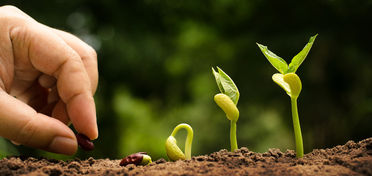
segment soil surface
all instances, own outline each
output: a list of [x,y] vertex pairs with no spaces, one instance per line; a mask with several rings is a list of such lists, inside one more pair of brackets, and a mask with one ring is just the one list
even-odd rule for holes
[[372,176],[372,137],[356,143],[351,140],[344,145],[340,145],[329,149],[316,149],[306,155],[300,159],[296,159],[294,150],[289,150],[282,152],[277,149],[271,149],[267,152],[263,153],[255,153],[244,147],[234,152],[230,152],[223,150],[208,155],[196,156],[190,160],[184,161],[168,162],[164,159],[160,159],[146,166],[136,166],[132,164],[123,167],[119,166],[120,160],[100,159],[96,160],[92,158],[85,160],[78,160],[65,161],[50,159],[38,159],[30,157],[10,157],[0,160],[0,176],[11,175],[51,175],[55,176],[64,175],[136,175],[140,176],[145,175],[151,176],[162,175],[182,176],[193,175],[222,175],[226,176],[235,175],[368,175]]

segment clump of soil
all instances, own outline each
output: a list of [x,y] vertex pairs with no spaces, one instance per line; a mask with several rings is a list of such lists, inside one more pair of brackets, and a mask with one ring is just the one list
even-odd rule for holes
[[250,151],[244,147],[234,152],[230,152],[223,150],[208,155],[196,156],[187,161],[168,162],[163,159],[158,160],[146,166],[136,166],[132,164],[123,167],[119,166],[120,160],[100,159],[96,160],[92,158],[85,160],[79,160],[65,161],[50,159],[38,159],[30,157],[10,157],[0,160],[0,175],[18,175],[22,174],[33,175],[51,175],[55,176],[64,175],[136,175],[140,176],[145,175],[151,176],[162,175],[182,176],[193,175],[275,175],[372,175],[372,137],[356,143],[351,140],[344,145],[340,145],[329,149],[316,149],[306,155],[300,159],[296,159],[294,150],[289,150],[282,152],[278,149],[271,149],[267,152],[263,153],[257,153]]

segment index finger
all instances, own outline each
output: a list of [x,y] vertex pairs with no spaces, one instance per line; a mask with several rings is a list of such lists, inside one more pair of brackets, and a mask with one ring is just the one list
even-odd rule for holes
[[28,21],[12,28],[11,27],[10,36],[12,40],[14,53],[21,53],[17,56],[27,56],[16,59],[23,59],[28,60],[33,67],[46,74],[54,76],[57,80],[57,87],[60,97],[67,106],[67,112],[75,128],[79,133],[83,133],[91,139],[96,139],[98,136],[98,132],[96,120],[96,114],[94,101],[92,93],[92,87],[90,80],[79,55],[56,34],[46,27],[36,22],[32,22]]
[[98,80],[98,74],[97,59],[97,55],[94,49],[90,46],[75,36],[69,33],[59,30],[48,27],[52,30],[60,37],[73,49],[78,53],[81,58],[82,61],[89,76],[93,94],[94,94],[97,88]]

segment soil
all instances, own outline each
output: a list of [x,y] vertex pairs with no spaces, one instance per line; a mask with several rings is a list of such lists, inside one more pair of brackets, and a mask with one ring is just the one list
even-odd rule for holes
[[189,160],[183,161],[169,162],[164,159],[160,159],[146,166],[137,166],[130,164],[124,167],[119,166],[120,160],[101,159],[97,159],[90,158],[86,160],[81,160],[77,159],[69,161],[64,161],[52,159],[25,157],[10,157],[0,160],[0,175],[51,175],[53,176],[66,175],[136,175],[140,176],[145,175],[151,176],[162,175],[182,176],[195,175],[280,175],[372,175],[372,137],[356,143],[351,140],[344,145],[340,145],[329,149],[316,149],[306,155],[300,159],[296,159],[294,150],[289,150],[282,152],[278,149],[270,149],[264,153],[257,153],[250,151],[245,147],[241,148],[234,152],[223,150],[208,155],[196,156]]

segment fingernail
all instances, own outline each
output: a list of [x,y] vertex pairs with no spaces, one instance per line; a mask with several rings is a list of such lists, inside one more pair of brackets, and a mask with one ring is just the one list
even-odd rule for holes
[[66,137],[56,136],[50,144],[48,148],[48,151],[56,153],[64,154],[69,155],[73,155],[77,150],[77,144],[76,140]]
[[96,126],[95,130],[95,134],[92,140],[96,140],[98,137],[99,136],[98,127]]
[[21,144],[15,141],[11,140],[11,141],[13,144],[18,146],[21,145]]

